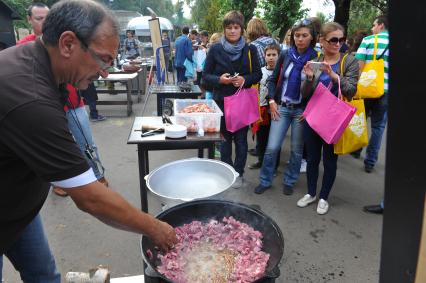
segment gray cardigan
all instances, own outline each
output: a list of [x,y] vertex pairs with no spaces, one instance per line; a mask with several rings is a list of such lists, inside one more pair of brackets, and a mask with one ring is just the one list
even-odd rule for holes
[[[357,88],[357,84],[359,76],[359,67],[357,59],[353,55],[348,54],[345,59],[343,63],[343,76],[340,72],[341,65],[336,72],[340,77],[341,91],[343,96],[350,100],[355,95]],[[317,70],[314,74],[314,78],[311,82],[306,80],[302,83],[302,96],[310,99],[319,82],[319,78],[321,74],[322,70]],[[324,61],[324,56],[322,55],[318,58],[313,59],[313,61],[321,62]],[[342,59],[345,54],[341,54],[341,61]]]

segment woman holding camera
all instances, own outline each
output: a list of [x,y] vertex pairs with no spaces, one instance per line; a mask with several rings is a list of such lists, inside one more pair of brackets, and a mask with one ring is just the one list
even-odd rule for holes
[[[321,83],[326,86],[332,84],[331,91],[334,95],[338,96],[338,83],[340,79],[341,94],[349,100],[355,95],[359,71],[358,61],[351,55],[345,55],[339,52],[341,45],[345,42],[344,33],[344,29],[339,23],[331,22],[323,25],[321,29],[320,38],[320,43],[324,53],[312,63],[308,62],[304,68],[304,72],[307,78],[302,87],[302,95],[309,100],[318,84]],[[324,169],[322,184],[317,209],[317,213],[321,215],[327,213],[329,208],[328,197],[333,185],[336,176],[338,156],[334,152],[334,148],[333,144],[328,144],[305,122],[304,136],[307,152],[307,173],[308,193],[296,203],[300,207],[304,207],[316,201],[317,182],[319,173],[319,164],[321,160],[321,152]]]
[[[230,11],[225,16],[223,21],[224,35],[219,42],[211,46],[206,59],[202,77],[205,83],[206,89],[213,92],[213,98],[223,112],[224,106],[224,97],[233,95],[237,91],[240,86],[247,88],[259,82],[262,76],[261,69],[259,65],[256,48],[247,44],[243,36],[244,18],[240,11]],[[248,126],[245,127],[233,133],[227,130],[225,124],[225,119],[222,115],[221,122],[221,132],[225,140],[221,145],[221,160],[231,165],[240,174],[233,186],[235,188],[241,187],[243,183],[244,168],[246,163],[248,146],[247,139]],[[235,160],[232,162],[232,140],[235,144]]]

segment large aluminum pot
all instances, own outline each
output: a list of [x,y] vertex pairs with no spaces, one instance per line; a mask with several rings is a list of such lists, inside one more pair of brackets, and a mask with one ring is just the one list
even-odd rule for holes
[[159,198],[162,204],[166,208],[185,202],[199,199],[203,199],[211,197],[221,193],[229,188],[235,181],[239,174],[228,164],[217,160],[197,158],[191,158],[176,161],[166,164],[150,172],[145,178],[148,189]]

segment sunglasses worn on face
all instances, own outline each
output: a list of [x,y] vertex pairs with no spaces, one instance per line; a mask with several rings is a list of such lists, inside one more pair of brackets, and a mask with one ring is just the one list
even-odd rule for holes
[[343,37],[340,38],[334,37],[333,37],[328,40],[324,40],[330,44],[338,44],[342,45],[345,41],[346,39],[347,38]]

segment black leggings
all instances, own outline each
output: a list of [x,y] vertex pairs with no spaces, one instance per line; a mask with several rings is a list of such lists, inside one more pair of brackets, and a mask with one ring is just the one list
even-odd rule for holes
[[307,154],[307,173],[308,193],[312,196],[316,195],[318,175],[319,175],[319,164],[321,160],[321,151],[323,161],[324,171],[321,189],[319,198],[327,200],[335,180],[337,168],[338,155],[334,154],[334,149],[333,144],[328,144],[305,122],[304,135]]

